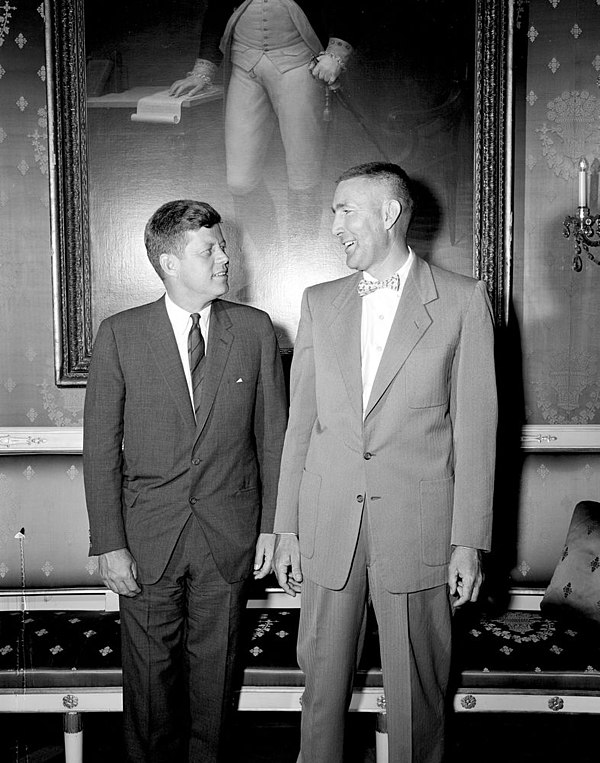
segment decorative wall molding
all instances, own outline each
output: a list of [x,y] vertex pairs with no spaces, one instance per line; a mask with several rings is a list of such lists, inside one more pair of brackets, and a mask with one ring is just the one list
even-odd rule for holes
[[77,427],[0,427],[0,456],[29,453],[40,454],[81,454],[83,445],[83,427]]
[[546,452],[600,452],[600,425],[527,425],[522,428],[521,445],[523,451]]
[[[83,427],[0,427],[0,456],[29,453],[40,454],[81,454],[83,445]],[[594,425],[553,426],[549,425],[527,425],[522,428],[521,443],[522,450],[528,452],[600,452],[600,426]]]

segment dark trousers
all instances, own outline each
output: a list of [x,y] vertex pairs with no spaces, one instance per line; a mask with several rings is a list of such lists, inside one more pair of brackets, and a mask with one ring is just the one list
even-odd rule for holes
[[134,598],[120,597],[122,646],[124,723],[125,743],[128,760],[137,763],[216,763],[225,759],[225,731],[232,713],[232,699],[236,678],[236,660],[241,630],[241,618],[245,605],[245,581],[228,584],[221,576],[215,564],[198,520],[192,515],[184,528],[162,577],[152,585],[141,585],[142,592]]

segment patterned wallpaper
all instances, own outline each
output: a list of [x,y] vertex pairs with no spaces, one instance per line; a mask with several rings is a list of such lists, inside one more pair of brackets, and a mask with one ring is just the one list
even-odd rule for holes
[[0,459],[0,588],[51,588],[99,584],[96,559],[88,557],[88,526],[83,489],[82,460],[80,456],[46,456],[33,457],[27,456],[11,456]]
[[[600,479],[599,458],[596,454],[566,455],[546,454],[531,454],[526,457],[519,487],[520,498],[518,511],[514,511],[514,507],[498,507],[496,520],[499,526],[503,522],[515,522],[508,535],[515,535],[517,540],[515,549],[506,549],[505,553],[513,554],[511,577],[516,584],[528,586],[547,585],[562,552],[571,516],[577,502],[583,500],[600,500]],[[502,533],[498,532],[495,540],[497,553],[503,553],[498,547]]]
[[[0,426],[70,426],[82,424],[83,390],[57,388],[54,383],[53,338],[46,87],[44,48],[44,9],[38,0],[9,0],[0,3],[0,260],[2,266],[0,284]],[[87,558],[88,540],[80,457],[31,457],[11,456],[0,459],[0,587],[21,587],[24,575],[26,586],[40,587],[98,583],[94,561]],[[15,537],[24,528],[25,538]]]
[[597,214],[600,159],[600,0],[536,0],[523,5],[522,44],[522,57],[518,61],[516,146],[514,296],[523,342],[526,419],[531,424],[600,424],[600,358],[597,328],[600,317],[600,267],[585,259],[582,273],[572,271],[573,245],[563,236],[562,223],[566,215],[576,215],[578,200],[578,163],[583,156],[595,170],[590,176],[590,208]]
[[46,79],[44,52],[44,9],[38,0],[7,0],[0,3],[0,217],[2,224],[0,239],[0,260],[3,266],[0,287],[0,426],[54,426],[78,425],[82,423],[83,391],[79,389],[58,389],[54,384],[53,339],[47,128]]
[[[600,0],[536,0],[527,4],[527,81],[522,95],[526,104],[521,138],[523,143],[522,177],[517,176],[517,217],[515,269],[515,301],[522,328],[525,362],[527,420],[531,423],[598,423],[600,404],[599,360],[595,328],[600,314],[600,268],[588,262],[582,274],[570,271],[571,244],[562,237],[562,217],[575,211],[577,200],[576,167],[579,156],[586,155],[590,164],[600,158],[600,92],[597,82],[600,71]],[[0,248],[3,269],[0,284],[0,426],[76,425],[81,423],[83,390],[56,388],[53,381],[52,306],[49,217],[48,156],[47,152],[43,5],[33,0],[9,0],[0,6],[0,212],[3,225]]]
[[[515,260],[516,305],[523,331],[528,389],[528,418],[529,422],[592,421],[599,423],[596,325],[600,306],[600,269],[590,263],[580,275],[570,272],[571,244],[562,238],[561,220],[574,210],[578,199],[573,165],[582,151],[591,163],[600,153],[598,76],[600,72],[600,0],[531,0],[527,22],[528,78],[521,92],[526,119],[521,137],[522,167],[515,192],[527,216],[520,219]],[[38,0],[0,0],[0,259],[2,266],[0,289],[0,426],[56,426],[81,424],[84,390],[54,387],[48,167],[45,84],[43,7]],[[87,558],[87,531],[80,457],[10,457],[0,458],[0,587],[20,586],[24,568],[27,585],[52,586],[95,581],[93,564]],[[519,541],[510,545],[513,579],[532,584],[547,579],[562,546],[572,509],[578,499],[600,497],[598,456],[543,455],[527,456],[520,485],[520,506],[500,507],[500,521],[518,531]],[[25,540],[15,537],[24,526]]]
[[[27,587],[48,588],[97,584],[96,560],[87,558],[88,528],[84,497],[81,457],[65,456],[10,456],[0,460],[0,587],[20,588],[24,580]],[[600,472],[597,455],[560,455],[544,453],[527,455],[520,479],[520,506],[497,506],[495,536],[495,557],[514,583],[528,586],[545,585],[551,576],[562,550],[573,508],[579,500],[600,499]],[[23,527],[24,539],[18,536]]]

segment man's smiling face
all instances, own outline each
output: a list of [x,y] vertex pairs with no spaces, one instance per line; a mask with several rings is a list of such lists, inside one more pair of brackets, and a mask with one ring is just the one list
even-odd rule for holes
[[187,231],[187,243],[179,260],[177,271],[178,286],[195,301],[206,304],[223,295],[228,291],[228,266],[229,260],[225,250],[225,243],[219,224],[212,227],[203,227],[199,229]]
[[332,232],[344,248],[346,253],[346,263],[351,269],[370,272],[387,258],[387,231],[384,221],[384,206],[386,199],[386,184],[360,176],[340,182],[336,189],[332,206],[334,215]]

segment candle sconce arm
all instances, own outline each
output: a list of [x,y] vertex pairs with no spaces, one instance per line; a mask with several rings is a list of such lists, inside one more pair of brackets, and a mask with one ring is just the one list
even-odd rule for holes
[[573,242],[575,253],[573,257],[572,269],[576,272],[580,272],[583,266],[582,259],[582,255],[584,252],[588,259],[600,266],[600,259],[596,259],[590,250],[590,247],[594,248],[600,246],[600,214],[596,215],[590,215],[590,209],[586,206],[581,206],[577,208],[579,213],[577,216],[566,216],[563,222],[563,235],[567,238],[573,236]]

